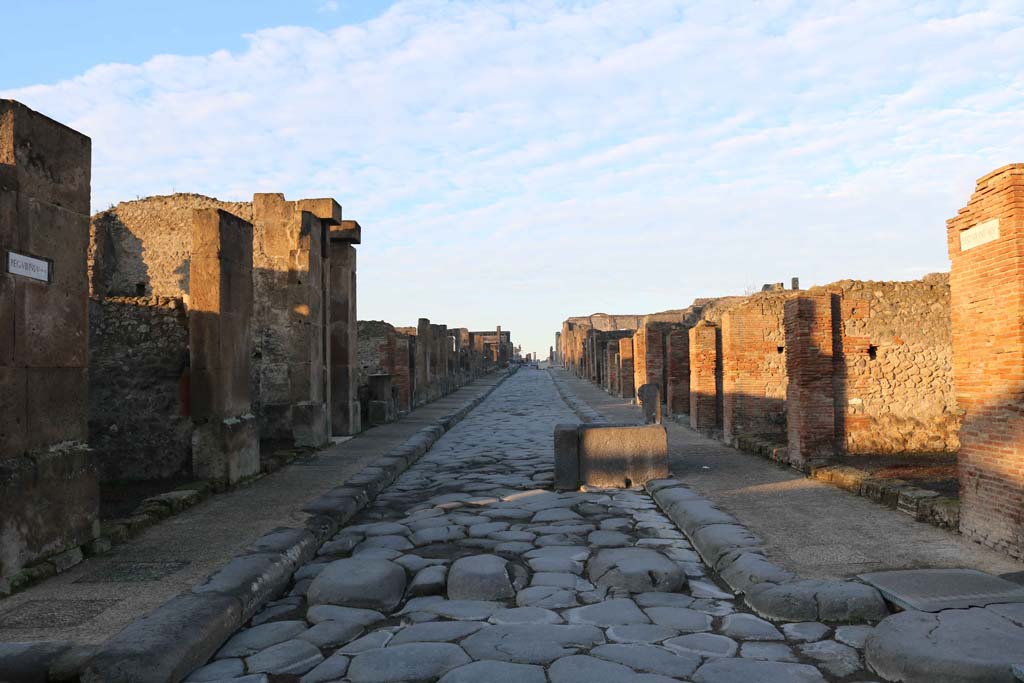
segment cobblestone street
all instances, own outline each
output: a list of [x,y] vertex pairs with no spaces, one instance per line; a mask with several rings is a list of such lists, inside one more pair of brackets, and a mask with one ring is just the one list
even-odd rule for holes
[[770,682],[865,681],[859,648],[867,628],[806,623],[777,627],[742,610],[708,573],[692,546],[645,492],[629,490],[553,493],[552,430],[557,423],[579,421],[559,396],[547,372],[525,370],[515,374],[377,498],[376,502],[320,549],[316,558],[297,571],[289,595],[267,605],[217,653],[213,661],[190,675],[187,681],[276,681],[377,683],[406,681],[554,683],[621,681]]

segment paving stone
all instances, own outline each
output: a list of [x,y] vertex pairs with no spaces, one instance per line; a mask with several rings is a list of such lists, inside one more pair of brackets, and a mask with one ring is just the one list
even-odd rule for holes
[[508,522],[488,522],[478,524],[468,527],[468,535],[474,538],[485,537],[491,534],[508,530],[509,526]]
[[388,647],[383,649],[369,651],[356,655],[351,661],[347,676],[354,683],[426,683],[434,680],[455,668],[469,663],[471,660],[459,646],[448,643],[416,643]]
[[623,598],[608,600],[591,605],[567,610],[564,615],[569,624],[587,624],[605,627],[618,625],[633,624],[645,624],[650,623],[650,619],[639,609],[633,600]]
[[650,592],[633,595],[633,598],[638,605],[643,608],[652,607],[690,607],[694,604],[694,599],[686,595],[675,593]]
[[295,639],[279,643],[245,659],[247,670],[252,673],[283,674],[303,674],[309,671],[322,662],[324,658],[319,649],[305,640]]
[[638,671],[647,672],[678,678],[685,678],[694,672],[701,663],[701,657],[695,654],[674,653],[653,645],[645,644],[610,644],[598,646],[589,653],[596,657],[628,666]]
[[784,640],[783,634],[770,623],[753,615],[742,613],[736,613],[725,616],[722,621],[721,628],[722,634],[741,640],[750,640],[769,641]]
[[299,683],[330,683],[344,677],[348,669],[350,662],[350,657],[339,653],[335,653],[299,679]]
[[376,630],[347,644],[338,650],[339,653],[353,655],[368,651],[385,647],[392,638],[394,633],[388,630]]
[[826,679],[813,667],[808,665],[737,658],[717,658],[710,660],[699,668],[693,678],[694,683],[737,683],[737,681],[757,681],[757,683],[826,683]]
[[552,623],[562,623],[563,619],[559,614],[551,610],[537,607],[518,607],[516,608],[502,609],[497,611],[490,617],[489,622],[496,624],[508,624],[531,623],[535,624]]
[[352,621],[342,621],[326,620],[318,623],[296,636],[300,639],[306,640],[320,648],[326,648],[337,647],[353,640],[361,635],[365,629],[363,625]]
[[314,625],[327,620],[358,624],[364,626],[368,626],[384,620],[384,616],[380,611],[331,605],[313,605],[307,610],[306,619]]
[[203,683],[231,678],[237,678],[245,673],[245,667],[243,661],[238,658],[229,658],[225,659],[219,659],[196,670],[186,679],[186,683]]
[[443,543],[460,539],[466,538],[465,527],[452,525],[454,526],[445,526],[422,529],[413,533],[409,539],[414,546],[419,547],[437,543]]
[[540,511],[533,515],[531,522],[534,523],[573,520],[573,521],[583,519],[579,514],[570,509],[562,508],[553,508]]
[[445,566],[426,566],[417,572],[407,589],[408,595],[413,596],[440,595],[444,593],[446,584],[446,578],[448,570]]
[[529,552],[535,548],[534,544],[529,542],[514,541],[500,542],[492,548],[495,554],[515,557]]
[[487,619],[498,610],[505,607],[499,603],[473,600],[439,600],[419,608],[423,611],[446,618],[456,620],[483,621]]
[[479,630],[485,625],[484,623],[463,621],[436,621],[415,624],[397,632],[390,642],[390,646],[415,642],[454,642]]
[[552,586],[534,586],[519,591],[516,595],[516,605],[522,607],[539,607],[549,609],[555,609],[575,607],[579,604],[576,598],[576,594],[572,591]]
[[702,612],[687,608],[667,607],[653,607],[643,610],[655,624],[669,627],[679,631],[688,633],[710,631],[712,627],[712,620],[711,616]]
[[543,667],[499,661],[479,661],[467,664],[451,670],[440,679],[439,683],[546,683],[547,679]]
[[368,537],[353,550],[353,554],[358,554],[367,550],[380,548],[401,551],[411,549],[413,546],[405,536],[391,536],[384,535]]
[[602,549],[587,565],[588,577],[594,585],[603,585],[636,593],[652,591],[673,592],[678,590],[684,585],[684,576],[678,565],[654,550],[643,548]]
[[462,641],[463,648],[475,659],[491,659],[532,664],[548,664],[558,658],[566,656],[604,642],[604,636],[601,630],[593,626],[541,624],[505,624],[486,627]]
[[217,658],[246,657],[257,653],[271,646],[294,638],[299,634],[307,630],[308,626],[304,621],[277,621],[255,626],[241,631],[230,639],[217,654]]
[[839,642],[859,650],[863,649],[867,637],[873,631],[873,627],[864,625],[848,625],[837,627],[835,636],[835,640]]
[[803,656],[819,661],[819,666],[835,676],[842,677],[848,676],[863,668],[858,652],[853,648],[832,640],[826,640],[813,643],[803,644],[796,647]]
[[663,644],[670,649],[676,651],[696,654],[707,657],[732,657],[738,649],[738,644],[730,638],[721,635],[709,633],[691,633],[667,640]]
[[306,595],[310,605],[326,604],[377,610],[389,612],[397,606],[405,593],[406,575],[404,568],[393,562],[385,560],[351,558],[334,561],[314,579]]
[[611,641],[623,643],[654,643],[680,635],[679,631],[665,626],[653,624],[631,624],[614,626],[606,629],[606,636]]
[[587,538],[588,545],[595,547],[624,547],[633,545],[633,539],[628,535],[617,531],[599,530],[590,533]]
[[734,595],[719,588],[714,584],[709,581],[701,580],[690,580],[688,583],[688,591],[692,597],[697,598],[720,599],[733,599]]
[[818,622],[800,622],[781,625],[782,631],[787,639],[794,642],[811,642],[820,640],[826,637],[829,633],[831,629],[827,626]]
[[447,584],[447,595],[454,600],[498,600],[512,598],[515,594],[508,573],[506,560],[494,555],[475,555],[460,558],[453,563],[448,573]]
[[774,661],[793,662],[799,661],[790,647],[781,643],[754,641],[742,643],[740,650],[740,656],[745,658]]
[[[572,590],[576,589],[582,580],[575,574],[567,572],[535,572],[531,578],[531,586],[552,586]],[[588,591],[594,587],[588,582],[583,582],[589,586]]]

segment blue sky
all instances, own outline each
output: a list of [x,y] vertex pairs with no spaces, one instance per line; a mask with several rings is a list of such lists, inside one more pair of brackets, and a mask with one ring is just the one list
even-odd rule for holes
[[420,315],[453,326],[509,328],[526,351],[546,351],[563,317],[595,312],[640,313],[687,306],[694,297],[726,295],[798,275],[806,286],[844,278],[907,279],[947,268],[943,222],[967,201],[976,178],[1003,164],[1024,160],[1024,4],[1018,0],[939,2],[765,0],[754,4],[667,0],[519,0],[356,2],[62,2],[5,0],[4,21],[20,28],[0,41],[0,96],[13,97],[93,137],[93,209],[140,196],[188,191],[241,200],[258,191],[280,191],[292,198],[334,195],[365,230],[359,254],[360,317],[411,325]]

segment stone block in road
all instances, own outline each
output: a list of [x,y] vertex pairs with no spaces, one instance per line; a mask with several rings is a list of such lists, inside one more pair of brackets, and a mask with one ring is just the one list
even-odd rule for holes
[[398,605],[404,595],[407,577],[404,569],[399,565],[388,560],[351,558],[334,561],[320,572],[310,585],[307,596],[310,605],[326,604],[390,612]]
[[582,483],[595,486],[620,487],[640,486],[651,480],[668,477],[668,452],[666,428],[662,425],[611,425],[591,424],[579,426],[579,446],[580,476]]
[[506,560],[494,555],[474,555],[460,558],[453,563],[448,573],[447,590],[449,599],[484,600],[499,600],[515,597],[515,591],[509,578]]

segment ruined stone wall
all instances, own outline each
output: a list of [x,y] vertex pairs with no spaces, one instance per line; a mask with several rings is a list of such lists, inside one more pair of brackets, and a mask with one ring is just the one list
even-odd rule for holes
[[711,321],[702,321],[688,329],[689,341],[689,355],[690,383],[689,387],[690,407],[689,411],[691,427],[702,432],[712,431],[719,422],[716,380],[718,373],[718,329]]
[[784,443],[786,439],[786,394],[788,382],[785,354],[784,302],[796,293],[783,291],[753,295],[744,302],[733,306],[722,316],[721,328],[723,409],[722,420],[724,441],[735,445],[739,436],[750,436]]
[[689,326],[679,325],[674,327],[665,335],[666,381],[666,409],[670,415],[688,414],[690,409],[689,386],[690,380],[689,357]]
[[866,282],[846,281],[834,284],[841,289],[842,345],[840,384],[846,390],[837,397],[837,407],[847,406],[842,413],[846,454],[869,453],[955,451],[959,448],[959,419],[953,384],[949,285],[946,273],[922,281],[900,282]]
[[183,377],[189,365],[189,336],[188,317],[181,298],[157,297],[110,297],[90,299],[90,360],[89,443],[95,452],[102,480],[137,480],[166,478],[190,472],[192,424],[183,401]]
[[368,385],[368,375],[382,373],[390,371],[387,365],[389,347],[393,346],[393,342],[396,332],[394,327],[383,321],[358,321],[357,335],[358,361],[357,380],[359,386]]
[[252,205],[244,202],[227,202],[197,194],[178,193],[173,195],[159,196],[124,202],[92,216],[90,223],[90,235],[88,260],[90,296],[142,297],[151,296],[187,298],[189,292],[188,281],[189,258],[192,252],[192,213],[194,209],[219,208],[251,222]]

